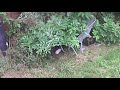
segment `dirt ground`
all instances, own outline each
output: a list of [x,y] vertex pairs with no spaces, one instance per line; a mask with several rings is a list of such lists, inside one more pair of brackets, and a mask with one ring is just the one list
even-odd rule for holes
[[25,72],[21,71],[9,70],[5,72],[1,78],[34,78],[32,74]]

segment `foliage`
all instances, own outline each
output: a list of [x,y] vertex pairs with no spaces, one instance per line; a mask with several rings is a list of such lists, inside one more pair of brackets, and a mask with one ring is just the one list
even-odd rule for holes
[[3,22],[5,23],[9,23],[10,25],[10,19],[8,18],[6,13],[4,12],[0,12],[0,16],[4,17],[3,18]]
[[[79,42],[77,36],[86,28],[86,24],[94,15],[97,19],[97,20],[94,25],[93,30],[94,37],[98,40],[97,41],[106,43],[107,44],[112,44],[120,41],[120,34],[119,30],[120,30],[119,22],[115,20],[116,16],[113,13],[109,12],[66,12],[42,12],[38,14],[37,15],[34,11],[33,15],[32,15],[28,13],[27,15],[29,16],[21,17],[22,18],[21,21],[24,22],[25,24],[25,21],[22,21],[23,20],[25,20],[30,17],[33,17],[36,22],[34,26],[29,25],[29,28],[27,28],[27,32],[21,35],[20,39],[18,43],[18,48],[15,53],[12,53],[13,56],[15,56],[14,59],[16,62],[23,63],[28,66],[36,66],[41,64],[41,58],[46,56],[50,53],[51,48],[55,46],[64,45],[69,46],[69,45],[75,48],[79,48]],[[13,36],[13,34],[17,35],[19,30],[21,26],[21,24],[19,21],[19,20],[13,22],[7,17],[5,13],[1,12],[0,11],[0,16],[4,16],[3,17],[5,23],[9,23],[11,27],[9,31],[7,32],[9,36]],[[38,57],[39,54],[41,57],[40,59],[39,55]],[[24,14],[26,15],[27,12]],[[48,17],[47,19],[45,18]],[[70,67],[72,66],[71,64]]]
[[4,17],[3,18],[4,23],[11,25],[10,26],[10,28],[7,32],[8,35],[11,36],[14,34],[16,34],[16,33],[20,28],[21,26],[19,22],[18,21],[14,21],[14,22],[10,20],[5,12],[0,12],[0,16]]
[[102,17],[103,21],[102,22],[104,23],[100,24],[100,23],[97,19],[97,22],[95,24],[95,29],[93,33],[97,40],[101,42],[103,42],[109,45],[120,41],[120,28],[119,23],[115,22],[114,19],[115,19],[114,15],[110,13],[111,14],[103,15]]
[[[28,32],[24,34],[21,38],[19,43],[20,47],[25,48],[28,52],[32,54],[35,53],[40,55],[44,57],[45,56],[49,53],[52,47],[62,45],[71,46],[75,48],[79,48],[79,42],[77,38],[78,35],[86,28],[86,24],[88,20],[89,20],[94,16],[98,17],[97,18],[97,20],[94,26],[93,31],[94,36],[98,42],[103,42],[107,44],[112,44],[120,41],[120,31],[119,33],[120,28],[119,24],[116,20],[115,22],[115,15],[111,12],[73,12],[75,13],[71,12],[38,12],[40,13],[32,12],[34,13],[28,12],[22,13],[18,20],[14,21],[14,22],[9,19],[4,12],[1,12],[0,15],[3,16],[4,16],[4,21],[5,23],[9,23],[11,28],[10,28],[9,32],[7,32],[9,36],[13,36],[12,35],[17,33],[19,30],[21,26],[20,20],[22,21],[27,19],[32,17],[36,22],[37,23],[33,26],[30,25],[28,29],[27,27]],[[46,18],[47,16],[47,20]]]
[[77,37],[81,31],[83,31],[86,27],[87,20],[91,18],[93,15],[90,13],[89,12],[84,14],[85,13],[73,13],[69,12],[68,14],[67,12],[67,16],[63,15],[51,15],[50,19],[45,23],[46,22],[41,21],[35,26],[31,27],[29,32],[22,37],[20,41],[20,47],[22,47],[26,48],[27,51],[33,54],[35,50],[37,55],[38,54],[44,57],[45,56],[49,53],[50,53],[51,48],[55,46],[63,45],[70,46],[77,48],[79,48],[79,42],[77,38]]
[[9,31],[7,32],[9,36],[12,36],[14,33],[14,35],[18,33],[17,32],[20,30],[21,24],[22,23],[16,22],[11,22],[10,26],[11,26]]

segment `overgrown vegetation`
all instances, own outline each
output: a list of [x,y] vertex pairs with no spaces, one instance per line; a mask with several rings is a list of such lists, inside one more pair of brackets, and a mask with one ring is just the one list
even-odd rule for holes
[[6,13],[4,12],[0,12],[0,16],[4,17],[3,18],[3,20],[5,24],[9,24],[10,26],[9,30],[7,32],[8,36],[12,36],[13,34],[18,35],[16,33],[20,30],[21,24],[21,23],[17,21],[13,21],[9,18],[8,17]]
[[[79,48],[79,42],[77,37],[80,33],[86,29],[86,25],[89,20],[93,17],[96,17],[97,20],[94,26],[93,27],[93,32],[95,39],[96,37],[97,42],[101,42],[106,44],[109,45],[119,42],[120,42],[120,24],[118,21],[119,19],[116,20],[116,14],[112,12],[37,12],[23,12],[19,18],[15,21],[14,22],[12,21],[8,18],[7,17],[5,13],[1,12],[0,15],[1,16],[5,17],[4,18],[5,23],[9,23],[11,27],[9,31],[7,33],[10,37],[13,36],[18,36],[19,34],[18,40],[18,42],[17,47],[13,47],[17,50],[12,53],[17,53],[16,56],[16,61],[23,62],[27,65],[32,65],[37,63],[39,64],[41,60],[40,59],[49,55],[52,47],[62,45],[71,46],[77,49]],[[22,26],[25,31],[25,32],[20,31],[20,29]],[[25,23],[25,27],[24,28],[23,23]],[[20,58],[23,56],[25,58]],[[20,32],[22,33],[17,33]],[[31,58],[32,56],[32,60]]]
[[[38,54],[44,57],[45,56],[49,53],[52,47],[62,45],[71,46],[75,48],[79,48],[79,42],[77,38],[78,35],[86,28],[86,24],[88,20],[89,20],[94,16],[97,14],[97,13],[93,12],[73,12],[67,12],[65,16],[65,14],[55,14],[51,15],[47,21],[43,20],[41,20],[36,24],[38,25],[30,27],[30,29],[20,40],[20,46],[25,48],[28,52],[32,54],[36,52],[36,54]],[[99,18],[97,18],[97,21],[94,27],[93,33],[95,38],[96,38],[98,42],[103,42],[107,44],[112,44],[120,41],[120,31],[119,33],[120,28],[119,23],[115,22],[114,19],[115,19],[113,14],[111,13],[107,13],[107,12],[105,13],[101,13],[99,14]]]
[[101,14],[101,19],[102,19],[101,21],[99,17],[98,21],[95,23],[95,27],[93,28],[95,28],[94,33],[93,31],[95,38],[96,36],[97,41],[102,42],[106,44],[110,44],[108,45],[113,44],[117,42],[120,42],[120,22],[119,24],[116,20],[115,22],[115,18],[114,14],[109,13],[105,14],[105,12],[102,16]]
[[[116,77],[120,77],[119,63],[120,57],[120,51],[119,46],[112,46],[112,44],[119,43],[120,41],[120,28],[119,15],[120,13],[106,12],[37,12],[23,12],[19,18],[20,19],[18,19],[14,21],[10,20],[4,12],[0,12],[0,16],[3,16],[4,22],[10,24],[10,30],[6,32],[11,39],[14,35],[17,40],[17,45],[13,47],[9,48],[7,58],[1,58],[0,65],[0,75],[9,69],[13,68],[16,69],[21,65],[29,66],[30,68],[30,72],[36,77],[64,77],[62,78],[71,77],[78,77],[82,78],[91,77],[103,78]],[[54,60],[50,57],[50,52],[52,47],[62,45],[71,46],[77,49],[79,48],[79,43],[77,37],[86,27],[86,23],[93,17],[96,17],[97,21],[95,23],[93,27],[93,32],[95,39],[96,37],[97,42],[104,43],[107,45],[111,45],[110,47],[106,47],[102,48],[101,46],[98,46],[101,50],[96,49],[96,51],[94,50],[89,50],[84,53],[83,54],[79,54],[81,62],[85,60],[82,60],[82,55],[83,55],[86,60],[87,57],[87,63],[82,64],[82,65],[77,62],[76,63],[76,58],[72,55],[68,53],[65,53],[60,59]],[[93,57],[98,57],[97,59]],[[91,52],[94,52],[95,51],[95,54]],[[91,58],[90,59],[90,55],[91,53]]]
[[67,13],[67,16],[63,15],[51,15],[50,19],[45,23],[46,22],[41,21],[35,26],[31,27],[27,34],[22,37],[20,41],[20,46],[26,48],[27,51],[33,54],[35,50],[36,52],[36,53],[42,56],[46,56],[50,51],[52,47],[62,45],[71,46],[75,48],[79,48],[79,42],[77,38],[77,37],[81,31],[83,31],[85,29],[87,21],[94,16],[90,13]]

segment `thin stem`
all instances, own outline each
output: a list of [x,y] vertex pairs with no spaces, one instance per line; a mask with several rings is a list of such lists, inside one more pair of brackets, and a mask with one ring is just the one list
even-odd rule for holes
[[73,50],[75,52],[76,56],[78,56],[77,52],[75,50],[72,46],[70,46]]
[[60,45],[62,51],[65,52],[62,46]]

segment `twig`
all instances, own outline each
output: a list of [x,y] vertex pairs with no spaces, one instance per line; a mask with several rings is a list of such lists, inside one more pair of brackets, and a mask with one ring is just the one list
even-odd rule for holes
[[68,46],[72,48],[76,55],[77,56],[78,56],[77,52],[75,50],[72,46]]
[[65,52],[61,44],[60,46],[62,51]]

